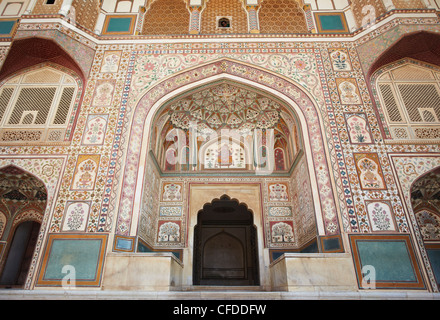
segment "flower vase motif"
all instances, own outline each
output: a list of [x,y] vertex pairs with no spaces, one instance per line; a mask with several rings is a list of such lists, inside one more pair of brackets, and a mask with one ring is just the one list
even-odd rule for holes
[[354,154],[356,162],[356,167],[358,172],[362,190],[382,190],[386,188],[384,179],[379,163],[378,155],[373,153],[367,154]]
[[332,61],[333,69],[336,71],[350,71],[351,67],[349,63],[348,56],[346,53],[341,50],[333,51],[330,55]]
[[354,116],[350,116],[347,120],[347,124],[349,132],[351,142],[354,143],[372,143],[372,141],[370,133],[368,129],[366,120],[360,116],[356,115],[352,115]]

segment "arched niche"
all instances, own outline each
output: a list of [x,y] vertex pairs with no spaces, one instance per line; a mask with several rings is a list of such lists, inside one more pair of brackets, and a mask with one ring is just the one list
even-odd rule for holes
[[[300,135],[301,128],[295,113],[291,113],[286,106],[275,98],[255,89],[236,82],[223,80],[211,83],[196,90],[182,94],[163,106],[153,121],[153,132],[160,132],[151,136],[151,149],[163,171],[174,171],[178,173],[180,169],[190,167],[190,171],[198,172],[203,171],[208,172],[217,170],[226,171],[257,171],[264,168],[267,172],[279,171],[284,172],[290,170],[296,158],[302,149],[303,142]],[[284,165],[283,169],[275,165],[275,148],[282,150]],[[185,148],[189,149],[188,157],[184,157],[181,151]],[[175,163],[184,160],[186,163]]]
[[[69,83],[75,87],[73,93],[59,90],[59,98],[55,97],[52,103],[61,106],[60,110],[66,108],[69,118],[64,121],[63,125],[55,129],[45,130],[9,130],[3,136],[7,136],[4,143],[19,144],[23,142],[30,144],[68,144],[72,139],[85,91],[84,89],[90,66],[92,62],[94,53],[91,48],[79,45],[63,47],[50,39],[35,37],[14,40],[0,70],[0,83],[2,87],[0,91],[2,102],[6,103],[10,100],[5,100],[4,89],[11,80],[15,81],[17,76],[26,77],[28,73],[38,73],[38,69],[48,68],[53,73],[62,73],[73,80]],[[48,81],[54,80],[43,76],[38,78],[34,77],[38,85],[37,91],[49,90]],[[32,115],[37,107],[27,105],[20,107],[27,111],[32,111],[27,115],[26,122],[32,121]],[[82,59],[78,61],[72,47],[82,52]],[[36,100],[28,88],[25,97],[29,100]],[[51,100],[47,99],[41,99],[38,108],[43,109],[44,100],[49,104]],[[34,94],[41,97],[50,96],[48,92],[43,93],[39,92]],[[11,103],[16,101],[12,99]]]
[[0,81],[20,71],[42,63],[52,63],[70,69],[81,78],[84,83],[86,78],[82,69],[74,57],[63,48],[53,41],[49,39],[34,37],[31,38],[19,39],[14,41],[2,66],[0,72]]
[[47,190],[44,183],[34,176],[15,166],[10,165],[0,169],[0,179],[2,182],[0,186],[1,210],[7,213],[6,227],[2,237],[6,242],[6,250],[0,262],[0,285],[8,287],[24,287],[34,254],[40,229],[47,203]]
[[[438,34],[426,31],[418,31],[404,34],[384,50],[380,46],[378,52],[371,54],[371,48],[375,46],[370,45],[367,50],[363,49],[362,52],[368,52],[368,56],[373,56],[376,58],[370,63],[366,62],[365,69],[366,70],[367,86],[371,94],[373,104],[381,130],[382,136],[386,139],[392,137],[386,122],[383,122],[383,114],[380,109],[381,104],[379,96],[377,92],[378,88],[376,84],[378,77],[382,74],[382,70],[386,71],[389,66],[394,66],[401,61],[416,61],[429,65],[440,66],[440,52],[439,48],[436,44],[440,41],[440,35]],[[370,59],[365,57],[365,62]]]
[[[321,115],[312,97],[297,84],[276,74],[237,61],[226,59],[221,59],[180,72],[167,78],[147,90],[137,101],[126,127],[127,133],[126,153],[121,184],[121,195],[119,201],[120,205],[116,225],[116,233],[122,235],[135,235],[142,210],[143,198],[147,190],[152,190],[155,194],[159,193],[160,177],[156,163],[149,169],[152,146],[150,142],[152,135],[156,137],[160,135],[152,126],[161,107],[183,94],[219,81],[230,81],[258,90],[283,102],[289,112],[297,116],[299,127],[299,136],[304,141],[302,155],[304,162],[303,171],[308,177],[311,187],[311,202],[314,206],[313,214],[316,218],[319,234],[339,234],[340,230],[337,214],[338,210],[336,206],[328,160],[326,143],[323,138]],[[321,214],[325,205],[325,215]]]
[[72,70],[51,62],[44,62],[27,68],[21,69],[9,77],[0,82],[0,98],[3,104],[0,110],[0,143],[8,145],[31,144],[68,144],[72,138],[76,122],[80,109],[81,99],[84,91],[83,80]]

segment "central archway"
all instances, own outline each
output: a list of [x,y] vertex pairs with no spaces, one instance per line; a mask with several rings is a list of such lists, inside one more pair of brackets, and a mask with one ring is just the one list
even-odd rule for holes
[[204,205],[203,209],[199,211],[194,232],[193,282],[194,285],[237,286],[248,286],[259,285],[258,251],[257,244],[257,233],[253,221],[253,214],[246,206],[224,194],[220,199],[215,199],[210,203]]

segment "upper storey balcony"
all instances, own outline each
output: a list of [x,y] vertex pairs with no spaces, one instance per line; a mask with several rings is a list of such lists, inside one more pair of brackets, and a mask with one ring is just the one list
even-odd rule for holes
[[440,12],[440,0],[289,0],[1,0],[0,5],[0,39],[7,41],[13,36],[21,20],[39,22],[60,19],[69,27],[75,27],[93,36],[106,37],[172,37],[189,35],[193,36],[212,37],[220,35],[247,36],[258,34],[262,36],[295,36],[299,37],[336,34],[351,35],[372,27],[392,14],[410,15],[430,14],[434,16]]

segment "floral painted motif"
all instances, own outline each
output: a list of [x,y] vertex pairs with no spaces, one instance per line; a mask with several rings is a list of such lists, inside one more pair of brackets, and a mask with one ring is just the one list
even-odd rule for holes
[[287,201],[289,200],[288,189],[286,184],[282,183],[278,183],[274,184],[269,184],[269,201]]
[[338,85],[338,89],[340,96],[342,105],[343,104],[351,105],[356,104],[361,104],[362,102],[360,97],[359,94],[355,79],[336,79],[336,81]]
[[374,231],[395,231],[392,215],[391,207],[389,203],[385,202],[371,202],[367,204],[367,209],[370,219],[373,232]]
[[330,49],[330,57],[332,62],[333,70],[336,71],[351,71],[351,67],[348,55],[345,49],[339,49],[335,50]]
[[180,206],[161,206],[159,211],[159,215],[162,216],[181,216],[182,214],[182,207]]
[[89,115],[85,131],[83,137],[83,145],[102,145],[104,141],[105,133],[107,125],[108,115]]
[[63,231],[84,231],[85,229],[88,215],[90,206],[90,204],[85,202],[72,202],[67,204],[66,208],[64,224],[63,225]]
[[385,181],[382,175],[382,171],[378,159],[378,155],[373,153],[369,154],[354,154],[355,159],[361,185],[362,189],[366,190],[385,189]]
[[418,223],[420,228],[420,230],[424,240],[440,240],[440,216],[428,210],[421,210],[415,214]]
[[169,183],[171,184],[165,184],[163,188],[162,200],[165,201],[181,201],[182,199],[182,186],[183,185],[179,184]]
[[113,98],[113,94],[115,87],[114,83],[113,83],[109,81],[105,81],[97,85],[95,92],[95,96],[93,100],[93,105],[98,106],[109,106],[111,103]]
[[72,184],[72,190],[93,190],[98,169],[100,156],[98,155],[78,155],[77,165],[73,179]]
[[178,222],[165,222],[160,225],[159,229],[158,238],[158,242],[179,242],[180,240],[180,223]]
[[291,222],[276,222],[271,225],[271,232],[272,242],[275,243],[289,243],[294,242],[294,239],[293,226]]
[[349,135],[352,144],[356,144],[367,143],[372,143],[372,139],[369,130],[367,122],[364,114],[346,114],[346,118]]
[[291,217],[292,215],[292,211],[291,207],[270,207],[269,210],[269,216],[276,217]]
[[114,73],[118,71],[120,61],[121,57],[121,51],[106,51],[104,55],[102,62],[101,71],[103,73]]

